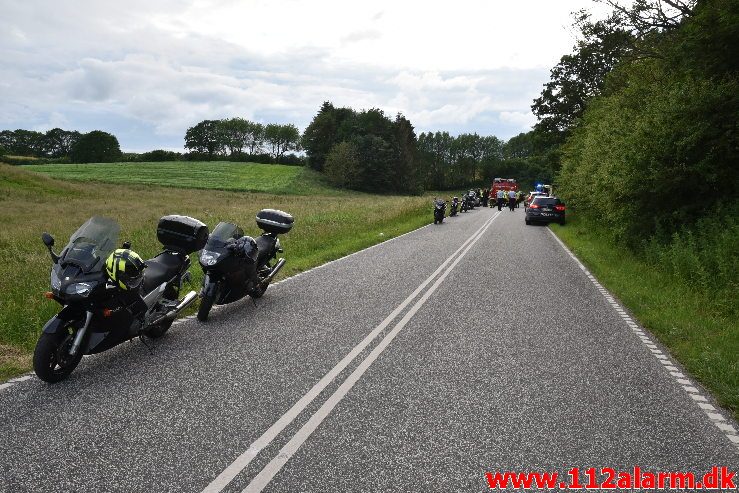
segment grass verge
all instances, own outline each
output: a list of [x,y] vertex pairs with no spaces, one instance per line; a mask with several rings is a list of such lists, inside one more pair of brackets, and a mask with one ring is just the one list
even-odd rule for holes
[[642,325],[657,337],[669,349],[673,356],[733,414],[735,419],[739,419],[739,325],[725,304],[717,301],[710,291],[690,284],[645,261],[626,249],[616,246],[607,240],[608,235],[577,217],[571,217],[565,227],[551,225],[552,229],[600,281],[632,311]]
[[[429,199],[425,197],[382,196],[352,193],[307,196],[261,193],[242,193],[212,190],[206,192],[166,187],[61,181],[16,167],[0,164],[0,311],[0,380],[30,369],[30,355],[44,323],[59,310],[58,304],[41,297],[49,288],[50,259],[39,235],[46,230],[56,237],[57,250],[63,247],[71,234],[93,214],[115,218],[121,225],[120,241],[131,240],[134,249],[146,259],[161,251],[156,238],[156,224],[161,215],[176,213],[193,216],[205,222],[212,229],[220,221],[232,221],[242,226],[247,234],[254,236],[260,234],[254,219],[257,210],[269,207],[291,212],[296,219],[293,231],[281,237],[287,263],[277,278],[286,277],[383,241],[429,223],[431,218]],[[202,280],[202,272],[196,261],[191,269],[194,289],[198,289]]]

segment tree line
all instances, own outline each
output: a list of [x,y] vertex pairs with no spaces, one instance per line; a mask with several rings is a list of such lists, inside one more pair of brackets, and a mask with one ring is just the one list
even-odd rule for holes
[[49,158],[81,163],[94,162],[112,162],[118,160],[122,155],[117,138],[112,134],[98,130],[85,133],[54,128],[43,133],[41,132],[21,129],[0,131],[0,155],[23,156],[41,158]]
[[294,124],[263,124],[236,117],[228,119],[214,120],[205,120],[187,129],[185,136],[185,148],[191,152],[199,154],[205,159],[209,160],[227,157],[240,159],[245,158],[258,161],[279,162],[288,161],[288,164],[300,163],[296,156],[286,159],[286,153],[301,150],[301,135],[299,130]]

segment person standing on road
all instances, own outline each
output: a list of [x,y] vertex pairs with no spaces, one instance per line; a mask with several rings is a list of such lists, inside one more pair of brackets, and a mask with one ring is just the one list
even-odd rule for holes
[[513,189],[508,192],[508,203],[510,211],[514,211],[514,210],[516,206],[516,193]]
[[505,196],[505,191],[501,189],[499,189],[497,193],[497,201],[498,211],[501,211],[502,209]]

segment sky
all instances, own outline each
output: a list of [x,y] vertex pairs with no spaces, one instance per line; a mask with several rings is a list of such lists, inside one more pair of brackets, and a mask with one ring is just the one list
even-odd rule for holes
[[530,129],[536,120],[529,107],[549,78],[549,71],[576,43],[571,13],[584,8],[600,13],[603,7],[588,0],[456,0],[452,1],[376,0],[360,2],[343,0],[125,0],[0,0],[0,130],[21,128],[42,131],[56,127],[84,132],[99,129],[116,135],[124,151],[139,152],[156,149],[183,150],[185,130],[203,120],[240,117],[263,123],[293,123],[303,132],[324,101],[358,110],[378,107],[391,117],[400,112],[412,122],[417,133],[432,131],[494,135],[504,140]]

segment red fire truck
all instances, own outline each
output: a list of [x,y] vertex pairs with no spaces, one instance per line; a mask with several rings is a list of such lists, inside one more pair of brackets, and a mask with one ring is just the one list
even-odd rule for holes
[[490,197],[493,201],[497,199],[497,193],[500,189],[506,192],[506,202],[508,197],[507,192],[512,190],[518,193],[518,185],[515,179],[511,178],[494,178],[493,182],[490,189]]

